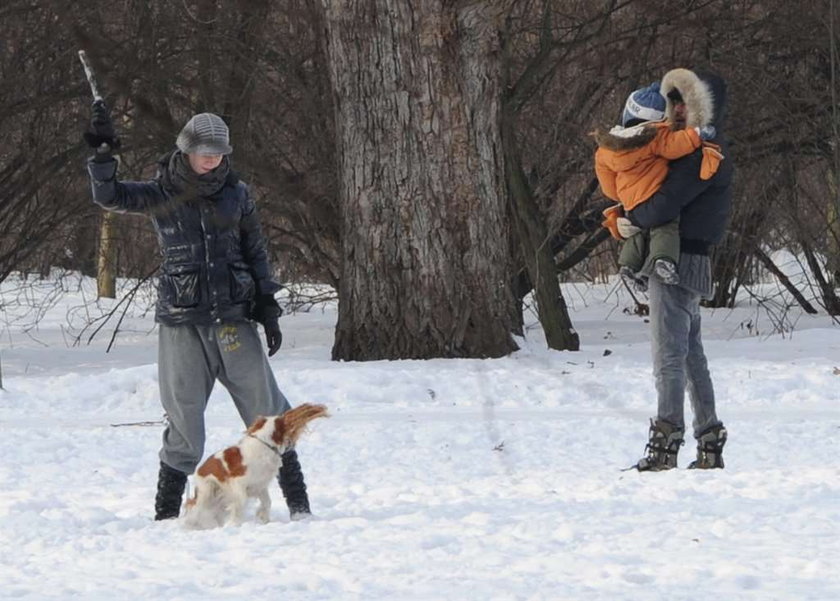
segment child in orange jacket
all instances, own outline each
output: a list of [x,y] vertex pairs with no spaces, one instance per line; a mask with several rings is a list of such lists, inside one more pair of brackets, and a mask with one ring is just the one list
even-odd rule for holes
[[[604,196],[622,203],[603,211],[606,218],[604,225],[619,239],[615,228],[609,227],[609,223],[652,197],[660,188],[667,174],[669,161],[688,155],[700,147],[703,140],[714,136],[714,127],[694,128],[674,131],[665,119],[666,100],[659,92],[659,81],[635,91],[627,99],[622,117],[622,124],[614,127],[608,132],[597,131],[593,133],[599,147],[595,154],[595,170]],[[640,288],[646,288],[646,276],[652,271],[666,284],[679,284],[677,267],[680,244],[678,219],[630,237],[624,244],[619,257],[620,274]]]

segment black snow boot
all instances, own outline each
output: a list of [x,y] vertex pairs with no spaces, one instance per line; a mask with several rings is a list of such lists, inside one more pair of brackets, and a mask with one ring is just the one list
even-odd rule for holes
[[311,515],[310,507],[300,463],[296,452],[293,448],[282,454],[282,463],[278,475],[278,481],[283,495],[289,508],[291,520],[303,519]]
[[697,459],[689,465],[689,469],[720,469],[724,468],[724,463],[722,455],[722,451],[727,439],[727,431],[723,425],[717,425],[706,430],[697,437]]
[[187,478],[186,474],[169,466],[161,461],[160,466],[155,503],[155,521],[177,518],[179,514],[182,498]]
[[634,467],[639,471],[660,471],[672,469],[677,467],[677,457],[679,449],[683,444],[683,430],[665,421],[651,419],[649,434],[649,440],[645,448],[646,454]]

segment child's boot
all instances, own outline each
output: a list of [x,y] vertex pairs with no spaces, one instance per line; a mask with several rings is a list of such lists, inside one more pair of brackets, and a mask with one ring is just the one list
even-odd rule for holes
[[669,260],[660,258],[654,261],[653,270],[654,272],[664,284],[673,285],[679,284],[679,277],[676,264]]
[[619,274],[622,280],[630,287],[639,292],[646,292],[648,288],[648,283],[645,277],[637,273],[631,268],[627,266],[621,266],[619,270]]

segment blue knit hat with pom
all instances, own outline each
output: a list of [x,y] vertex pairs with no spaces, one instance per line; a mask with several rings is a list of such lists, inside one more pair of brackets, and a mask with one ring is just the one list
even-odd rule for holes
[[665,97],[660,93],[660,82],[655,82],[648,86],[634,91],[627,99],[622,116],[622,126],[627,127],[632,120],[638,120],[644,122],[652,121],[657,122],[665,119],[666,101]]

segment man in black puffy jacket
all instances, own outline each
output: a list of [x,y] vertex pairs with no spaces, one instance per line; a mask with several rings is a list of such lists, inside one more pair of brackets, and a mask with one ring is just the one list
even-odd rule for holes
[[680,218],[680,234],[679,285],[668,285],[651,276],[649,290],[654,371],[658,401],[657,417],[651,420],[646,456],[635,465],[640,471],[659,471],[677,467],[677,451],[682,444],[685,427],[683,417],[685,392],[687,386],[694,415],[693,431],[697,444],[697,458],[688,467],[698,469],[724,468],[722,452],[728,433],[717,416],[714,391],[701,339],[700,299],[712,295],[710,247],[723,239],[731,207],[733,166],[723,134],[726,100],[726,84],[719,76],[675,68],[664,75],[660,89],[666,100],[666,115],[675,127],[709,127],[715,130],[714,147],[702,148],[685,157],[672,161],[664,184],[652,198],[618,220],[619,231],[626,239],[641,227],[646,229]]
[[[161,401],[168,418],[161,449],[155,520],[177,518],[188,473],[192,473],[202,458],[205,440],[204,411],[216,379],[228,389],[246,426],[258,416],[282,414],[291,407],[279,389],[262,347],[255,322],[263,324],[270,357],[280,348],[282,338],[278,323],[281,311],[273,295],[281,287],[273,281],[256,207],[247,188],[231,170],[229,135],[226,123],[214,113],[201,113],[191,118],[177,137],[176,149],[161,158],[156,179],[145,182],[119,181],[116,176],[118,164],[112,153],[120,147],[106,105],[100,100],[93,103],[90,129],[84,136],[96,153],[87,161],[94,201],[106,210],[147,215],[153,220],[162,255],[155,319],[159,325],[159,381]],[[278,478],[293,519],[310,514],[306,488],[295,450],[286,451]]]

